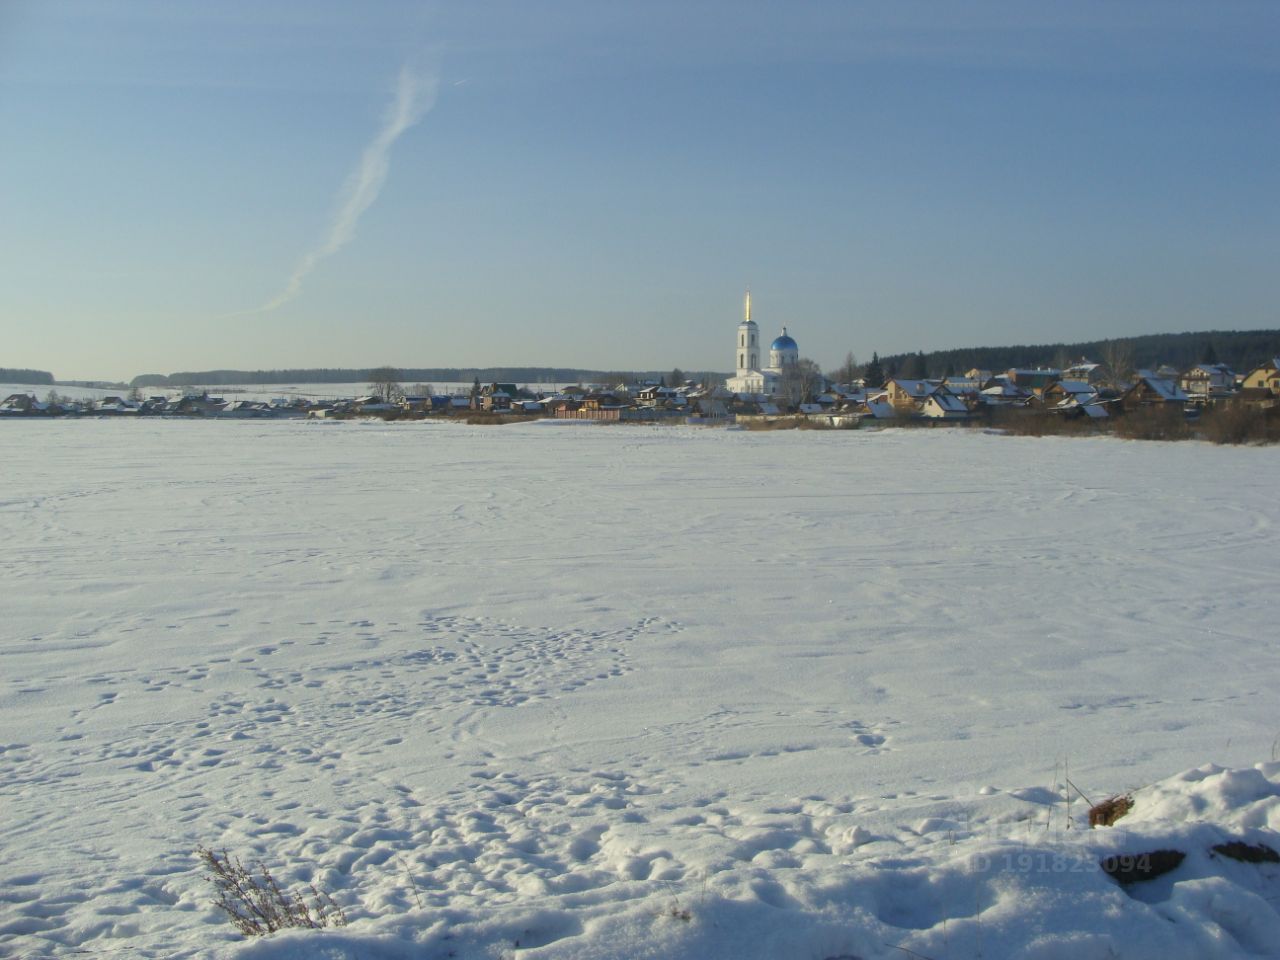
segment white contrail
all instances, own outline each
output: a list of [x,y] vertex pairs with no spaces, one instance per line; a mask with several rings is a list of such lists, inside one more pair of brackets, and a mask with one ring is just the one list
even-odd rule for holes
[[393,101],[388,109],[381,129],[365,149],[358,165],[344,185],[337,210],[323,242],[301,258],[281,293],[271,300],[248,313],[259,313],[271,311],[294,299],[300,291],[303,281],[319,262],[337,252],[352,239],[358,220],[377,198],[388,173],[390,150],[399,137],[418,122],[435,103],[438,85],[438,77],[423,75],[406,64],[400,71]]

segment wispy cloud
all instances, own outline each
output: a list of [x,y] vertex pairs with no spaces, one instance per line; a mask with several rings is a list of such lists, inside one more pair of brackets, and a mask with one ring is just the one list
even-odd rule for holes
[[352,240],[359,218],[376,200],[388,175],[390,152],[396,141],[434,106],[438,87],[438,76],[406,64],[400,71],[392,100],[380,129],[364,150],[359,163],[340,191],[337,208],[323,240],[300,259],[281,292],[272,299],[247,313],[262,313],[272,311],[294,299],[301,291],[304,280],[320,262],[338,252]]

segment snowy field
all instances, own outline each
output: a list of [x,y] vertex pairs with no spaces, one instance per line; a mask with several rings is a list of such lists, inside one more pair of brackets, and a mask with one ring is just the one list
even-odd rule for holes
[[[541,423],[490,429],[450,423],[23,421],[0,423],[0,812],[0,955],[267,958],[799,960],[1280,956],[1280,864],[1241,863],[1211,851],[1229,839],[1280,848],[1280,656],[1277,652],[1280,450],[1091,439],[1013,439],[957,430],[775,433]],[[268,864],[287,886],[316,881],[347,910],[350,926],[244,941],[215,909],[193,852],[200,843]],[[1097,862],[1167,847],[1188,855],[1172,874],[1122,889]],[[1090,799],[1135,790],[1136,810],[1114,828],[1091,831],[1069,778]]]

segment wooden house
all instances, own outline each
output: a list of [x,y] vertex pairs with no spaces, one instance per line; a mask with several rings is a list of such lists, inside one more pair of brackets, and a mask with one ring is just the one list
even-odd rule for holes
[[1031,369],[1011,368],[1005,375],[1010,383],[1039,397],[1043,396],[1044,391],[1054,383],[1062,379],[1061,371],[1050,368],[1037,368]]
[[1173,380],[1156,376],[1150,371],[1138,371],[1138,379],[1130,388],[1121,395],[1118,402],[1122,409],[1128,411],[1142,407],[1170,404],[1181,408],[1188,402],[1188,396]]
[[1061,379],[1095,385],[1106,382],[1106,368],[1101,364],[1082,357],[1080,360],[1072,364],[1061,371]]
[[1192,402],[1200,402],[1227,397],[1235,393],[1236,374],[1224,364],[1215,364],[1201,363],[1182,373],[1176,381]]
[[896,410],[914,412],[919,410],[924,401],[935,392],[941,389],[941,383],[938,381],[892,378],[884,384],[885,398]]
[[1245,374],[1242,384],[1242,391],[1246,397],[1252,398],[1280,396],[1280,358],[1274,358]]
[[963,420],[968,418],[970,414],[969,408],[961,398],[943,388],[935,391],[927,397],[920,406],[919,411],[921,415],[929,419],[946,420]]

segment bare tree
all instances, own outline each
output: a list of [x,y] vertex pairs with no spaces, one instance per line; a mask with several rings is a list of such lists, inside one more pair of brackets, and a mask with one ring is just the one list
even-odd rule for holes
[[1106,367],[1110,383],[1115,389],[1120,390],[1128,386],[1133,372],[1134,358],[1132,342],[1127,340],[1108,340],[1101,347],[1101,360]]
[[373,395],[384,402],[391,402],[404,396],[402,387],[399,381],[400,373],[397,369],[389,366],[383,366],[370,371],[370,390]]
[[833,377],[837,383],[848,385],[858,378],[861,372],[855,356],[853,352],[849,351],[841,365],[833,371]]
[[800,358],[795,364],[787,365],[782,372],[780,390],[782,397],[794,406],[801,403],[810,402],[823,381],[821,370],[816,362],[808,358]]

